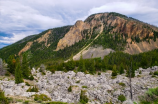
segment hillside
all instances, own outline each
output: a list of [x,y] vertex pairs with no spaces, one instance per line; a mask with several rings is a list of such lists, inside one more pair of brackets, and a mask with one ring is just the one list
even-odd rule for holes
[[[49,29],[39,34],[30,36],[23,39],[9,46],[0,49],[0,57],[3,59],[7,60],[10,55],[13,55],[18,56],[25,52],[29,51],[32,55],[31,61],[31,65],[38,65],[45,62],[61,60],[65,60],[69,59],[71,55],[74,55],[74,60],[76,56],[78,60],[82,52],[84,53],[83,58],[91,58],[91,56],[96,57],[102,57],[102,58],[109,53],[111,52],[105,50],[107,50],[107,48],[113,51],[122,51],[131,54],[136,54],[145,52],[153,50],[158,48],[158,28],[156,27],[127,16],[117,13],[112,12],[110,13],[102,13],[94,14],[90,16],[84,21],[79,20],[72,26],[66,26],[57,28]],[[92,51],[91,49],[98,50],[97,53],[96,51]],[[97,49],[100,48],[99,47],[104,47],[100,50]],[[95,54],[100,54],[102,55],[99,56]],[[104,51],[106,54],[102,54]]]

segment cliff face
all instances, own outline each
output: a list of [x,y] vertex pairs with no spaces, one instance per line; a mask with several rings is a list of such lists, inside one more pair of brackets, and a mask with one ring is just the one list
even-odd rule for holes
[[152,26],[141,22],[127,17],[123,15],[111,13],[99,13],[101,14],[97,14],[89,16],[84,22],[82,21],[77,21],[75,25],[72,27],[71,28],[67,34],[58,42],[56,50],[64,49],[65,47],[70,46],[83,39],[86,35],[91,36],[94,34],[98,34],[103,32],[104,31],[109,31],[110,34],[122,34],[124,38],[128,39],[131,38],[138,38],[141,40],[142,40],[147,37],[154,37],[154,35],[153,31],[157,31],[157,28],[156,28]]
[[27,43],[23,49],[22,48],[18,54],[19,55],[24,52],[25,52],[30,49],[32,45],[34,42],[38,42],[39,43],[44,42],[46,47],[49,47],[51,45],[47,43],[47,41],[49,37],[50,33],[51,35],[51,30],[50,30],[43,35],[37,39],[33,41],[27,42]]

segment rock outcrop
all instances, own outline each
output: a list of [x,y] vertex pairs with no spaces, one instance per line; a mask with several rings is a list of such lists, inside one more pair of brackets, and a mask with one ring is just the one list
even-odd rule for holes
[[133,54],[137,54],[145,52],[150,51],[154,49],[157,49],[158,47],[158,38],[155,42],[152,40],[148,41],[150,42],[144,41],[138,43],[132,42],[132,44],[130,43],[127,44],[124,51],[126,53]]
[[[30,86],[25,85],[25,83],[17,84],[15,84],[13,79],[4,78],[0,80],[0,87],[5,93],[5,95],[20,96],[30,97],[35,94],[45,94],[53,100],[51,101],[58,101],[71,103],[75,103],[79,102],[80,98],[81,90],[85,90],[90,104],[103,104],[108,102],[112,102],[114,104],[121,104],[121,101],[117,100],[119,95],[124,95],[127,100],[122,104],[134,104],[130,100],[130,94],[129,89],[130,91],[129,82],[129,78],[127,78],[125,74],[119,75],[117,75],[117,78],[113,79],[111,77],[111,71],[103,72],[99,75],[95,75],[85,74],[82,72],[78,72],[76,73],[72,71],[67,72],[57,71],[53,74],[48,71],[44,72],[47,74],[43,75],[42,75],[41,71],[40,73],[38,68],[36,71],[33,67],[32,73],[35,79],[34,81],[34,85],[35,85],[39,88],[39,92],[26,92],[27,90]],[[136,77],[132,78],[133,100],[134,101],[139,102],[139,100],[138,96],[142,95],[150,88],[154,88],[158,86],[157,76],[153,77],[149,73],[151,72],[158,71],[158,66],[156,66],[149,68],[145,69],[141,68],[137,69],[135,73]],[[72,87],[72,91],[71,92],[67,91],[70,86]],[[142,72],[141,74],[138,72]]]
[[21,53],[25,52],[30,49],[34,42],[38,42],[39,43],[44,42],[46,47],[49,47],[50,45],[49,43],[48,45],[48,40],[50,33],[51,35],[51,30],[50,30],[43,35],[37,39],[33,41],[28,42],[22,50],[21,49],[19,53],[17,54],[20,55],[21,55]]
[[[153,30],[156,31],[158,29],[152,26],[136,20],[134,19],[129,18],[125,16],[121,16],[117,14],[117,15],[113,13],[98,13],[100,14],[95,14],[88,17],[84,22],[82,21],[77,21],[76,23],[62,39],[58,42],[57,49],[56,48],[57,51],[66,47],[68,47],[83,39],[84,39],[85,35],[93,35],[94,33],[98,33],[98,34],[103,32],[104,31],[109,31],[110,34],[121,34],[125,37],[124,38],[126,37],[126,39],[131,38],[139,37],[140,41],[141,40],[147,37],[154,37],[154,33]],[[103,30],[101,29],[102,27],[103,29]]]

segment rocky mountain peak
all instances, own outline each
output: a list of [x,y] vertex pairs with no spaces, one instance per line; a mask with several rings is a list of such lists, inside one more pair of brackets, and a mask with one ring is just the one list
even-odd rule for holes
[[154,37],[154,32],[152,31],[157,31],[154,27],[150,25],[137,20],[126,16],[121,14],[110,12],[112,13],[104,13],[94,14],[88,17],[84,22],[80,20],[76,22],[74,26],[70,29],[68,33],[66,33],[64,37],[58,42],[57,49],[56,49],[57,51],[61,49],[63,49],[68,46],[68,47],[83,39],[85,35],[90,35],[102,33],[103,31],[107,31],[111,34],[122,34],[126,39],[133,38],[138,38],[141,40],[142,40],[147,37]]

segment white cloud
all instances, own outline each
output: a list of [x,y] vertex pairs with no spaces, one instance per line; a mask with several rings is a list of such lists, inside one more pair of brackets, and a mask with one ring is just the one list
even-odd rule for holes
[[26,32],[22,32],[18,33],[20,32],[14,33],[13,33],[11,37],[0,36],[0,43],[9,44],[15,43],[16,42],[24,38],[29,35],[33,35],[39,32],[37,31],[24,31]]
[[157,7],[158,1],[156,0],[150,0],[152,1],[144,0],[93,0],[0,0],[0,31],[9,33],[13,36],[7,37],[0,37],[0,43],[12,43],[18,41],[18,40],[23,38],[26,36],[34,34],[39,32],[39,30],[45,30],[51,28],[67,25],[71,25],[75,23],[77,19],[78,20],[84,20],[90,15],[95,13],[106,12],[116,12],[131,16],[142,21],[144,21],[158,26],[158,5]]

